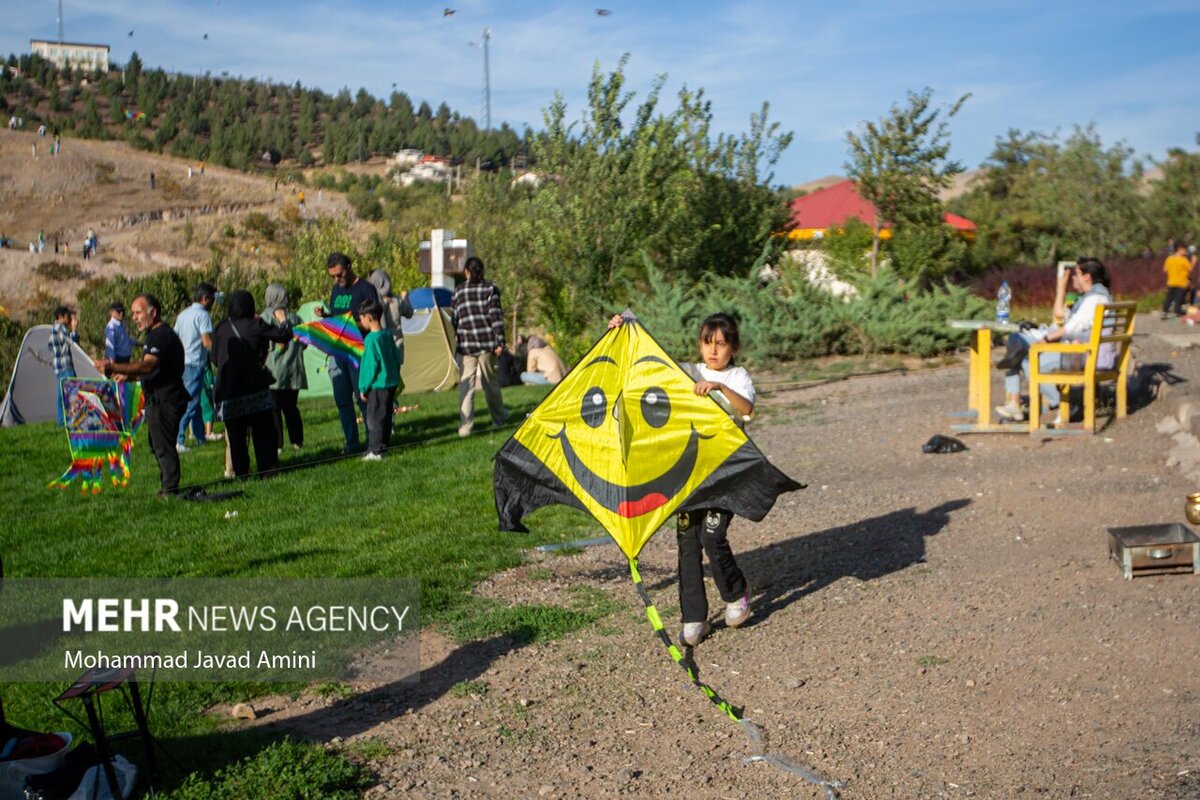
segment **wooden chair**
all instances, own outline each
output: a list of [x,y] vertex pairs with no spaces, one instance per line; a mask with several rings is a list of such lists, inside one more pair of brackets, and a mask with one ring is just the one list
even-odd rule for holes
[[[1083,385],[1083,430],[1060,431],[1065,432],[1094,434],[1097,387],[1100,382],[1115,381],[1116,399],[1116,418],[1123,418],[1127,412],[1127,372],[1130,355],[1129,348],[1134,329],[1136,302],[1120,302],[1097,306],[1089,340],[1085,343],[1036,343],[1029,350],[1030,415],[1030,433],[1046,433],[1041,427],[1041,384],[1056,384],[1062,388],[1060,410],[1064,423],[1070,419],[1069,386]],[[1045,353],[1071,354],[1078,357],[1078,364],[1073,364],[1066,358],[1063,370],[1042,373],[1038,357]],[[1101,346],[1108,344],[1114,349],[1114,360],[1110,369],[1099,369]]]

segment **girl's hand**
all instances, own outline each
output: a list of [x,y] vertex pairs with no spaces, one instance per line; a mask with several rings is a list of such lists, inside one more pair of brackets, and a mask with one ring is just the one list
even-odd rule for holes
[[623,318],[621,314],[614,314],[612,318],[609,320],[608,327],[610,330],[621,326],[623,323]]
[[694,394],[702,396],[707,396],[712,390],[720,390],[721,385],[715,382],[703,381],[695,383]]

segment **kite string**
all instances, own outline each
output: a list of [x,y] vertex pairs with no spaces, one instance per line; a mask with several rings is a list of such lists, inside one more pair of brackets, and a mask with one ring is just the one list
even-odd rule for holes
[[814,771],[795,763],[786,757],[765,752],[765,741],[757,725],[741,716],[736,709],[709,686],[701,681],[685,657],[666,632],[660,615],[642,582],[636,558],[630,558],[629,562],[632,581],[646,608],[646,615],[658,637],[662,640],[673,660],[683,669],[694,686],[698,688],[733,721],[740,724],[753,745],[755,754],[743,759],[743,763],[764,762],[796,775],[822,788],[827,800],[838,800],[837,790],[845,784],[841,782],[826,780]]

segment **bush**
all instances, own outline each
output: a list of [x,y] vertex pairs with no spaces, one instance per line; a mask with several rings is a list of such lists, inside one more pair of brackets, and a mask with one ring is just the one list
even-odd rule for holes
[[5,316],[0,315],[0,400],[8,390],[8,379],[13,370],[25,330],[24,326]]
[[65,263],[54,261],[48,261],[37,264],[34,271],[36,275],[55,281],[63,281],[77,279],[82,277],[86,274],[78,264],[70,262]]
[[264,212],[251,212],[243,221],[243,228],[248,235],[258,237],[266,241],[274,241],[278,230],[278,223]]
[[[1013,293],[1013,304],[1025,308],[1051,307],[1054,303],[1056,271],[1055,266],[1008,266],[982,274],[970,283],[971,292],[994,303],[1001,281],[1007,280]],[[1125,259],[1108,259],[1104,261],[1110,275],[1110,289],[1117,300],[1140,300],[1147,297],[1162,296],[1166,280],[1162,270],[1163,256],[1151,256],[1147,258]]]
[[349,194],[347,199],[358,218],[371,222],[379,222],[383,217],[383,208],[378,198],[368,190],[360,188],[356,188]]

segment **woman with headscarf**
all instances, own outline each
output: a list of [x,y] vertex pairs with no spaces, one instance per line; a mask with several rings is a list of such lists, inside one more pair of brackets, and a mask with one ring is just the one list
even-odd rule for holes
[[[303,445],[304,433],[302,420],[297,404],[299,391],[308,388],[303,356],[304,345],[297,340],[269,345],[266,365],[274,379],[271,389],[275,407],[273,412],[278,450],[283,448],[283,432],[285,420],[288,436],[294,449],[299,450]],[[261,316],[264,322],[274,327],[294,327],[301,324],[301,319],[289,309],[288,293],[284,286],[278,283],[270,283],[265,292],[265,309]],[[283,311],[282,319],[278,318],[277,311]]]
[[265,366],[269,342],[286,342],[292,339],[292,330],[282,309],[276,309],[273,316],[282,326],[269,325],[256,315],[254,300],[248,291],[238,290],[230,294],[228,300],[229,317],[215,329],[212,357],[217,369],[215,397],[218,418],[225,422],[232,469],[236,476],[243,477],[250,475],[250,462],[247,441],[247,432],[253,440],[258,473],[274,470],[278,462],[273,412],[274,403],[270,388],[274,378]]
[[384,327],[391,330],[396,346],[401,367],[404,361],[404,341],[401,318],[411,318],[414,314],[414,309],[407,297],[407,292],[403,291],[398,295],[393,294],[390,278],[383,269],[375,269],[367,279],[377,290],[383,310],[384,316],[381,321]]

